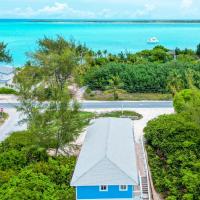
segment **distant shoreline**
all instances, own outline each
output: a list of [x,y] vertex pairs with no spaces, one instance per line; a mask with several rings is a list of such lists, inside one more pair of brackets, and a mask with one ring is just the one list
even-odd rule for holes
[[117,23],[126,24],[143,23],[163,23],[200,23],[200,19],[198,20],[113,20],[95,19],[58,19],[0,19],[0,22],[29,22],[38,23],[42,22],[47,23],[108,23],[119,24]]

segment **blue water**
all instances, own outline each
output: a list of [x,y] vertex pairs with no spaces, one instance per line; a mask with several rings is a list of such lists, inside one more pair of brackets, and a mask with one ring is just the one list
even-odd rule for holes
[[200,24],[186,24],[182,23],[175,24],[171,23],[148,24],[142,23],[124,24],[102,23],[72,23],[41,22],[15,21],[0,21],[0,41],[3,41],[7,43],[14,60],[12,65],[19,66],[23,64],[26,60],[26,52],[33,51],[36,49],[36,41],[44,36],[48,36],[53,38],[57,35],[61,35],[67,39],[71,39],[72,38],[85,44],[94,50],[102,49],[103,50],[107,49],[109,52],[116,53],[127,50],[134,52],[145,49],[149,49],[154,46],[147,44],[147,39],[155,36],[160,40],[160,44],[172,49],[176,47],[183,48],[190,48],[195,49],[198,43],[200,43]]

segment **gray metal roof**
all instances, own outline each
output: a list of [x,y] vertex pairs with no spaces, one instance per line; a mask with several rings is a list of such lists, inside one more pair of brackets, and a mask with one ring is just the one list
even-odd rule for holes
[[93,124],[88,128],[87,134],[82,148],[77,162],[73,177],[71,183],[72,186],[82,186],[105,185],[138,185],[138,173],[137,169],[135,147],[134,143],[133,128],[132,122],[130,119],[120,118],[101,118],[95,120]]
[[9,74],[14,73],[15,69],[12,67],[6,67],[0,66],[0,74]]

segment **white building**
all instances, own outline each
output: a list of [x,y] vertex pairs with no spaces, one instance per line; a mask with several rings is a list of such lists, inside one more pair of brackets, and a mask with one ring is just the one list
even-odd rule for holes
[[11,67],[4,67],[0,66],[0,87],[11,87],[12,85],[12,83],[15,71],[15,68]]

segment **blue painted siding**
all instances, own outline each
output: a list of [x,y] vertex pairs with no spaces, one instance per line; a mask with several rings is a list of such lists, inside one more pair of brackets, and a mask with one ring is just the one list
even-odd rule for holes
[[81,186],[77,187],[77,199],[99,199],[112,198],[110,199],[119,198],[132,198],[133,196],[133,186],[128,186],[128,190],[126,191],[121,191],[119,190],[119,186],[114,185],[112,186],[108,186],[108,191],[99,191],[99,186]]

